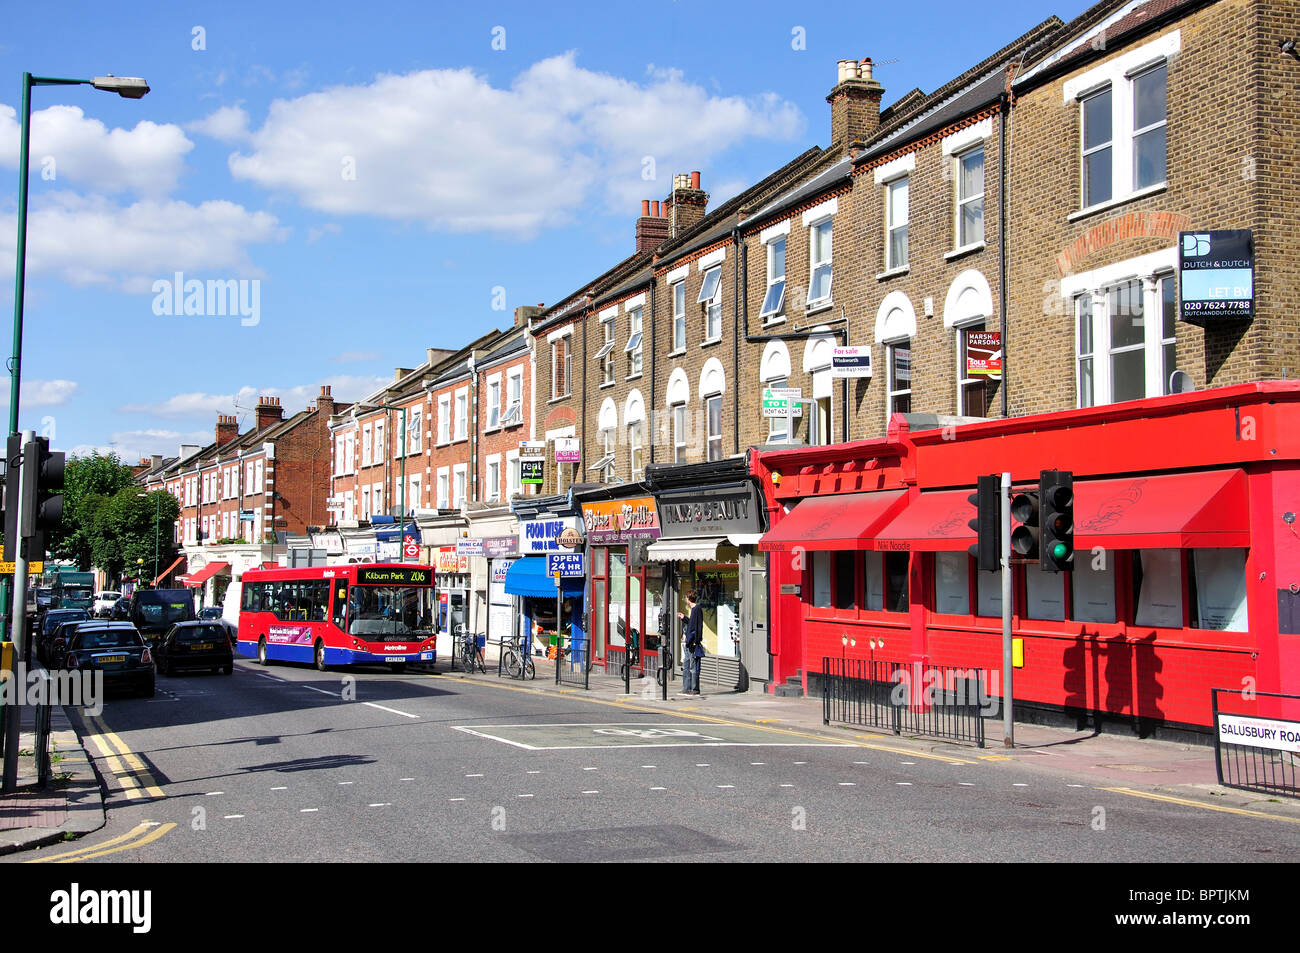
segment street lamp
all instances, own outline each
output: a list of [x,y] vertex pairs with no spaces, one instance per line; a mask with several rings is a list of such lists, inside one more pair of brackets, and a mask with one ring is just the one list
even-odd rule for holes
[[[397,410],[401,413],[400,436],[402,453],[401,462],[400,487],[400,507],[401,513],[399,525],[399,562],[405,562],[405,556],[406,494],[406,463],[409,447],[407,432],[407,408],[391,404],[381,403],[359,403],[356,408],[361,411],[375,409]],[[385,450],[385,457],[387,461],[387,454]]]
[[[161,498],[159,495],[156,499],[155,528],[155,549],[154,572],[154,584],[157,585],[159,554],[159,534],[160,506]],[[146,498],[155,494],[147,493],[138,493],[137,498]]]
[[35,86],[59,86],[90,85],[99,90],[117,93],[124,98],[140,99],[151,90],[146,81],[137,77],[117,77],[110,74],[88,80],[35,76],[25,71],[22,75],[22,106],[19,161],[18,222],[12,358],[10,362],[11,382],[9,417],[9,433],[18,434],[20,372],[25,274],[25,256],[30,143],[29,136],[31,105],[31,89]]

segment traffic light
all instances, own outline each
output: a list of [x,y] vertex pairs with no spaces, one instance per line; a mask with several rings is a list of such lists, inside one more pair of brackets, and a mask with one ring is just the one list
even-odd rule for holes
[[1019,492],[1012,500],[1011,509],[1012,518],[1021,524],[1012,531],[1011,544],[1013,551],[1020,556],[1029,559],[1038,559],[1040,549],[1040,491],[1036,488]]
[[1053,471],[1041,471],[1040,480],[1041,503],[1042,501],[1040,565],[1043,571],[1057,572],[1072,570],[1074,555],[1073,500],[1073,476],[1071,471]]
[[23,503],[21,532],[24,538],[28,539],[27,560],[40,560],[44,558],[46,547],[46,533],[60,526],[62,521],[65,454],[61,452],[50,452],[48,437],[35,437],[23,449],[22,460],[23,470],[22,489]]
[[22,462],[21,435],[14,434],[8,437],[5,465],[4,506],[4,544],[3,557],[6,562],[12,562],[17,558],[19,533],[18,521],[19,497],[19,480]]
[[996,571],[1000,566],[1001,536],[1000,501],[1000,478],[995,475],[977,477],[977,493],[969,495],[968,499],[976,508],[978,515],[967,524],[976,531],[977,543],[967,551],[976,559],[978,569],[984,571]]

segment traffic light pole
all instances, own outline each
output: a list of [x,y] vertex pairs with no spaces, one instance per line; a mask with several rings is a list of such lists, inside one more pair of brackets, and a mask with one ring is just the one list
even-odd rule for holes
[[[21,704],[26,687],[17,680],[20,663],[25,657],[26,626],[27,542],[20,534],[14,541],[14,564],[11,639],[14,645],[14,671],[11,676],[13,692],[11,696],[14,702],[5,712],[4,732],[3,793],[16,791],[20,736]],[[22,527],[24,505],[22,487],[23,467],[19,466],[14,485],[19,487],[14,499],[5,503],[19,508],[17,526]],[[24,431],[21,436],[23,448],[35,437],[34,431]]]
[[1000,504],[1002,587],[1003,675],[1002,695],[1003,701],[1004,747],[1014,747],[1013,702],[1013,670],[1014,660],[1012,630],[1012,578],[1011,555],[1011,474],[1005,471],[1001,476]]

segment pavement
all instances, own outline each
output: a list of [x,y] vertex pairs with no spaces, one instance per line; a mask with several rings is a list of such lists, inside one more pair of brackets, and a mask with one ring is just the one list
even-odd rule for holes
[[[1300,823],[1300,799],[1278,797],[1225,787],[1218,783],[1213,745],[1173,742],[1023,723],[1014,725],[1014,747],[1003,746],[1001,719],[986,719],[984,749],[974,744],[824,723],[822,699],[733,692],[704,683],[699,697],[679,694],[680,681],[671,681],[667,701],[653,679],[634,679],[627,694],[621,679],[594,669],[585,688],[578,682],[555,683],[553,663],[536,658],[537,678],[526,683],[498,677],[495,658],[487,659],[487,673],[468,674],[440,661],[435,671],[443,677],[498,685],[504,690],[557,694],[705,722],[753,725],[794,734],[845,741],[890,751],[1016,762],[1022,767],[1148,798],[1236,813],[1261,814]],[[35,782],[34,733],[25,722],[20,749],[18,791],[0,795],[0,854],[48,845],[94,832],[105,825],[104,787],[86,754],[86,741],[66,709],[56,707],[52,714],[53,781],[43,789]]]

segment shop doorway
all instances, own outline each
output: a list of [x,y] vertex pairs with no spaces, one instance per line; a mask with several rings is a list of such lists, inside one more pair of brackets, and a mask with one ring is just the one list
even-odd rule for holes
[[748,679],[765,683],[771,681],[771,666],[769,632],[767,553],[758,553],[750,557],[748,569],[745,574],[744,596],[742,600],[742,632],[741,655],[743,668]]

